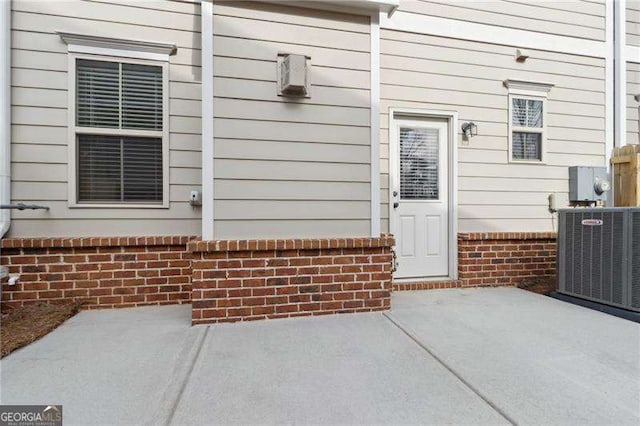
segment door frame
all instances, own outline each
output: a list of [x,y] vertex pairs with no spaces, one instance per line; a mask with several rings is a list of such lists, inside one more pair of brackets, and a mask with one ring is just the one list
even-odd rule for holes
[[458,184],[457,180],[458,170],[457,152],[458,148],[458,111],[390,107],[388,116],[389,168],[388,206],[389,212],[389,230],[393,235],[397,225],[394,220],[392,196],[393,188],[392,182],[398,178],[397,165],[391,160],[396,160],[397,145],[399,141],[391,134],[395,121],[403,118],[432,119],[448,120],[447,163],[448,191],[448,277],[434,277],[394,279],[399,282],[413,282],[419,280],[433,280],[450,279],[454,280],[458,278],[458,199],[457,194]]

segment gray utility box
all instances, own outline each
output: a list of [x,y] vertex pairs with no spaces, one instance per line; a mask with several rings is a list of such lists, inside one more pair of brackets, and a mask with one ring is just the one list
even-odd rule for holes
[[640,208],[576,208],[559,210],[559,224],[557,260],[558,292],[573,296],[640,312]]
[[597,193],[597,187],[600,182],[608,182],[607,168],[603,167],[590,167],[574,166],[569,168],[569,202],[585,202],[606,201],[606,192]]

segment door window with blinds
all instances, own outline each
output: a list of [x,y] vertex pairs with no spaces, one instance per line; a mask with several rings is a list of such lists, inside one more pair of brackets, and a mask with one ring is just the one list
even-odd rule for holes
[[438,129],[401,127],[399,136],[400,148],[400,200],[436,200],[440,199],[439,176],[439,160],[440,156],[439,133]]
[[164,146],[165,106],[164,67],[156,65],[75,58],[75,107],[76,199],[78,204],[116,204],[120,205],[137,204],[154,205],[163,204],[165,196],[165,165]]
[[544,125],[544,114],[545,102],[543,99],[511,97],[510,102],[511,122],[511,154],[512,160],[531,161],[543,161]]

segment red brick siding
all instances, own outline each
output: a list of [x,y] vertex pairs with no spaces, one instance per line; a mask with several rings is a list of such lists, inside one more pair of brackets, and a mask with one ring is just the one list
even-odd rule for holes
[[186,250],[186,244],[193,237],[116,237],[112,238],[42,238],[6,239],[1,241],[0,264],[8,266],[10,273],[20,274],[20,282],[14,286],[8,286],[6,278],[2,284],[2,306],[19,305],[43,301],[53,303],[68,300],[85,301],[84,308],[105,308],[184,303],[189,303],[191,295],[191,278],[190,255]]
[[462,286],[491,286],[502,285],[525,286],[541,282],[554,282],[556,274],[556,233],[470,233],[468,234],[459,234],[458,240],[459,262],[459,278],[463,282]]
[[391,248],[394,240],[390,237],[375,238],[316,239],[294,240],[209,241],[191,242],[188,248],[194,252],[193,265],[192,320],[194,324],[341,313],[365,312],[389,309],[391,286]]
[[191,237],[42,238],[4,239],[0,244],[0,264],[8,266],[10,273],[20,274],[20,282],[15,286],[8,286],[5,279],[2,285],[2,307],[43,301],[53,303],[69,299],[86,301],[86,308],[105,308],[180,303],[190,303],[193,296],[193,322],[211,322],[389,309],[390,290],[414,290],[506,285],[529,286],[555,283],[556,234],[552,233],[459,233],[459,281],[391,282],[391,255],[392,237],[327,239],[198,241]]
[[485,286],[510,286],[527,287],[543,285],[553,287],[556,278],[556,233],[460,233],[458,237],[458,251],[459,255],[458,280],[401,282],[393,282],[393,291],[420,290]]

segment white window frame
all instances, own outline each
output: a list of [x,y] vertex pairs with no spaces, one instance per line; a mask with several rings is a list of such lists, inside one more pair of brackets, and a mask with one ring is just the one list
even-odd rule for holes
[[[169,208],[169,169],[169,57],[176,54],[177,49],[175,44],[155,41],[120,39],[89,34],[71,33],[58,31],[57,33],[67,46],[68,54],[68,206],[72,208]],[[162,67],[163,77],[163,128],[161,133],[162,139],[163,167],[163,198],[162,203],[79,203],[77,191],[77,162],[76,155],[78,130],[91,129],[90,133],[97,134],[114,135],[149,136],[148,131],[136,130],[89,128],[80,128],[76,126],[76,59],[87,59],[158,66]],[[153,132],[153,137],[161,136],[159,132]]]
[[[141,55],[143,59],[134,58],[130,51],[126,57],[102,54],[94,47],[95,54],[69,52],[68,57],[68,112],[68,149],[69,155],[68,172],[68,204],[70,208],[169,208],[169,76],[168,78],[169,68],[167,61],[145,59],[148,55]],[[163,127],[161,131],[138,130],[128,129],[116,129],[76,126],[76,63],[78,59],[157,66],[162,68],[163,94]],[[90,134],[116,136],[127,136],[162,138],[163,183],[163,195],[161,203],[120,202],[116,203],[92,202],[82,202],[78,201],[77,185],[78,181],[77,144],[77,134]]]
[[[523,164],[532,164],[543,165],[547,163],[547,101],[548,93],[554,85],[550,83],[538,82],[532,82],[508,79],[503,82],[508,91],[508,159],[510,163]],[[520,99],[541,101],[543,110],[542,115],[543,124],[541,128],[513,126],[513,99]],[[517,132],[541,134],[540,159],[517,159],[513,157],[513,132]]]

